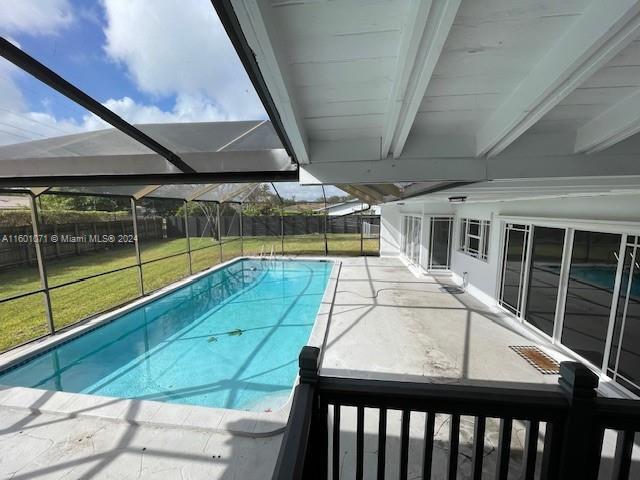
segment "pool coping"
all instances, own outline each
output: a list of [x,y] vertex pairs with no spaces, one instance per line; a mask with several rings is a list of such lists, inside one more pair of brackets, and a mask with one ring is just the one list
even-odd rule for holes
[[[283,432],[287,423],[295,389],[299,381],[297,376],[284,406],[277,410],[261,412],[167,403],[148,400],[127,399],[14,386],[0,385],[0,407],[15,409],[27,409],[36,414],[43,413],[62,415],[68,417],[91,417],[111,421],[159,427],[204,430],[241,436],[262,437],[277,435]],[[257,256],[240,256],[185,278],[109,312],[100,315],[60,333],[42,338],[0,355],[0,372],[29,361],[33,358],[115,320],[127,313],[183,287],[209,274],[241,260],[262,258]],[[307,344],[324,349],[342,261],[335,257],[273,256],[273,260],[288,260],[332,262],[333,266]]]

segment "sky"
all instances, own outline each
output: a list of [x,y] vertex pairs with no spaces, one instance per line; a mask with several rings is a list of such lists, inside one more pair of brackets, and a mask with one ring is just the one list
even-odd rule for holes
[[[0,0],[0,33],[6,38],[102,103],[131,123],[146,123],[267,119],[266,114],[210,2],[203,0]],[[0,67],[0,144],[15,143],[31,138],[43,138],[105,127],[100,120],[2,59]]]
[[[260,120],[268,117],[209,0],[0,0],[0,34],[131,123],[159,123],[205,121]],[[106,124],[90,113],[0,58],[0,145],[105,128]],[[339,190],[329,187],[327,195],[341,194]],[[304,199],[309,189],[304,189],[295,196]],[[316,198],[315,190],[308,196]]]

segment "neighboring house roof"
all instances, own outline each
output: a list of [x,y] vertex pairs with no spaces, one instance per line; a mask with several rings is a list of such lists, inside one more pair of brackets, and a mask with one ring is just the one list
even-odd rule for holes
[[331,205],[317,209],[316,211],[321,212],[326,211],[328,216],[341,216],[353,214],[367,211],[371,209],[370,205],[359,200],[352,200],[340,203]]

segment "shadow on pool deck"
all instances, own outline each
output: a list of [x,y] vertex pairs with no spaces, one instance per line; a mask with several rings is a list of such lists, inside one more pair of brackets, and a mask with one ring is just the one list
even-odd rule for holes
[[[2,454],[0,465],[0,478],[11,478],[15,480],[59,478],[87,479],[102,478],[201,478],[261,480],[271,476],[281,440],[281,435],[265,438],[252,438],[221,434],[205,430],[207,426],[203,425],[201,430],[141,426],[121,421],[112,421],[96,418],[78,417],[79,411],[68,416],[34,413],[24,409],[16,410],[0,407],[0,447]],[[53,392],[42,392],[42,397],[32,403],[31,408],[36,409],[44,405]],[[128,418],[136,418],[135,402],[124,415]]]

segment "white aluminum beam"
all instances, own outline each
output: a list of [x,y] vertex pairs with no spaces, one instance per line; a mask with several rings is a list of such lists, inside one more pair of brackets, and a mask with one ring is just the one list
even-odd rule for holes
[[187,201],[193,201],[208,193],[221,187],[222,184],[208,184],[197,190],[191,194],[191,195],[186,198]]
[[482,158],[473,157],[453,159],[449,158],[415,158],[387,159],[372,161],[333,162],[313,163],[300,168],[300,184],[305,185],[328,184],[349,184],[356,187],[360,184],[370,184],[392,182],[478,181],[500,179],[567,178],[640,175],[640,163],[636,152],[609,154],[603,152],[598,154],[576,154],[516,155],[504,153],[498,157]]
[[395,80],[385,121],[381,157],[385,159],[391,152],[395,158],[400,156],[426,91],[462,0],[436,0],[434,4],[429,0],[413,0],[409,10],[410,16],[405,33],[401,41],[398,68],[398,75]]
[[227,202],[231,200],[244,192],[248,191],[250,189],[255,188],[256,184],[248,184],[241,186],[241,187],[230,192],[219,200],[219,203],[222,203]]
[[32,193],[35,197],[37,197],[45,193],[53,187],[31,187],[30,189]]
[[346,192],[352,195],[358,199],[371,205],[380,203],[379,200],[363,192],[356,187],[352,185],[339,184],[335,186]]
[[233,7],[246,39],[255,55],[263,77],[278,109],[284,127],[300,164],[307,164],[309,160],[307,137],[288,81],[287,62],[279,56],[283,49],[277,39],[278,29],[272,16],[272,7],[265,1],[262,8],[256,0],[232,0]]
[[589,153],[598,152],[610,147],[619,142],[626,139],[640,131],[640,88],[635,93],[625,98],[578,129],[576,137],[575,153]]
[[577,87],[608,62],[618,53],[637,37],[640,30],[640,0],[621,0],[611,1],[593,0],[588,8],[573,24],[496,111],[476,134],[476,155],[495,156],[505,149]]
[[135,192],[132,197],[136,200],[139,200],[148,195],[159,189],[162,185],[148,185]]

